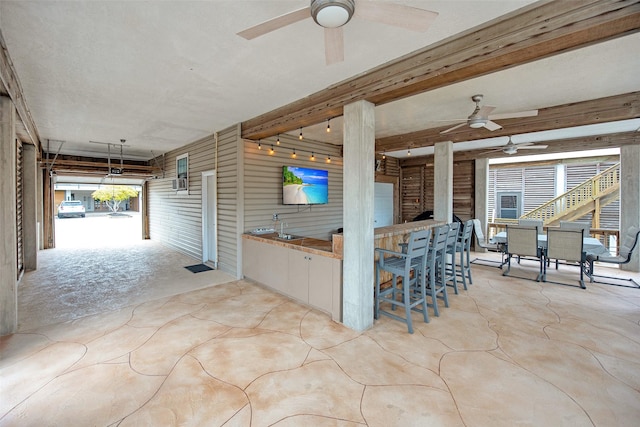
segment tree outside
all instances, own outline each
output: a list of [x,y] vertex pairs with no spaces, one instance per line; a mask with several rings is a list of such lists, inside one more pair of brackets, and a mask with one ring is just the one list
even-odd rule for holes
[[106,203],[113,214],[117,213],[122,202],[134,197],[138,197],[138,191],[129,186],[119,185],[106,185],[101,188],[93,192],[92,196],[95,200]]

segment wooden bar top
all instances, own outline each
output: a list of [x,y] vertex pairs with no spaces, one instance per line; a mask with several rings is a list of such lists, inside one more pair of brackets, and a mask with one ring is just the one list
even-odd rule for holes
[[374,238],[377,239],[388,237],[396,236],[400,234],[408,234],[415,231],[431,228],[446,224],[446,221],[429,220],[410,222],[375,228],[374,231]]

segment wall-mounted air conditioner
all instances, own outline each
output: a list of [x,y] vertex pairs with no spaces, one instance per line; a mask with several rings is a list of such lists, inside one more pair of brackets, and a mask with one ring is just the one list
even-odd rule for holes
[[177,191],[182,190],[187,190],[187,178],[177,178],[172,180],[172,189]]

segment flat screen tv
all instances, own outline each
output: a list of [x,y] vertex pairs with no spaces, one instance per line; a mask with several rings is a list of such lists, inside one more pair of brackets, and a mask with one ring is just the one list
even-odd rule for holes
[[283,205],[303,205],[328,204],[328,171],[294,166],[283,166]]

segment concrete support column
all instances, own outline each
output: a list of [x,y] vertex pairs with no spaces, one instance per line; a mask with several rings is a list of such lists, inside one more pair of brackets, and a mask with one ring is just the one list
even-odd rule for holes
[[[620,238],[623,239],[624,234],[628,228],[633,226],[640,227],[640,144],[622,146],[620,154],[621,162],[620,214]],[[631,263],[621,265],[621,269],[636,272],[640,272],[640,248],[635,248]]]
[[[475,218],[479,219],[483,227],[487,226],[488,222],[488,200],[489,178],[489,159],[475,159],[475,179],[474,210]],[[474,251],[481,252],[486,252],[485,248],[476,247]],[[486,234],[487,232],[486,228],[482,231]]]
[[374,272],[374,204],[375,126],[374,105],[366,101],[359,101],[344,107],[343,208],[344,239],[343,258],[343,323],[354,330],[362,331],[373,326]]
[[23,144],[23,179],[22,183],[23,193],[23,235],[24,263],[25,271],[37,270],[38,234],[37,212],[38,202],[38,189],[37,152],[36,147],[30,144]]
[[453,217],[453,144],[450,140],[445,142],[436,143],[434,147],[434,218],[436,220],[451,222]]
[[0,96],[0,336],[16,332],[17,328],[17,247],[16,224],[16,145],[15,140],[16,112],[13,104],[9,98]]

